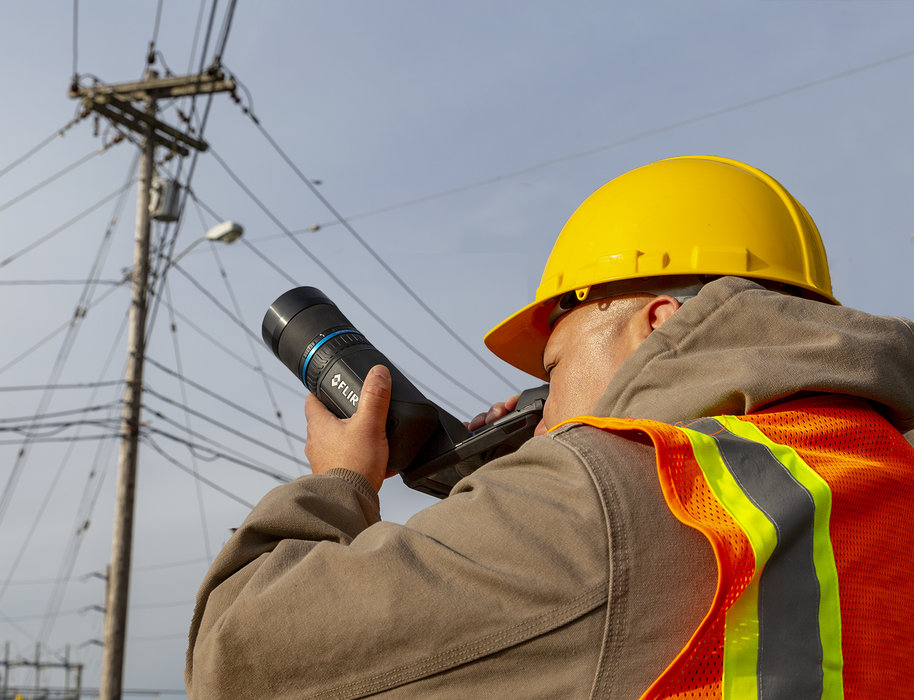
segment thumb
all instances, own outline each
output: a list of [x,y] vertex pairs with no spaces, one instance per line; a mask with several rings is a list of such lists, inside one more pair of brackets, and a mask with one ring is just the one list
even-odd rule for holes
[[391,376],[388,368],[383,365],[376,365],[369,372],[363,384],[355,418],[360,422],[364,421],[375,426],[380,426],[380,432],[384,432],[391,396]]

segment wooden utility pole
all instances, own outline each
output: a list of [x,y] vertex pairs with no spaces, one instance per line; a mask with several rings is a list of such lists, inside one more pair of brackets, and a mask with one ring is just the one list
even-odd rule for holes
[[[108,579],[100,699],[119,700],[122,694],[130,569],[131,565],[136,484],[148,302],[150,231],[150,206],[156,146],[164,146],[182,155],[188,155],[188,146],[197,150],[206,150],[206,143],[186,135],[155,118],[157,99],[234,90],[234,82],[216,73],[162,79],[149,72],[143,82],[70,89],[70,97],[81,97],[85,107],[140,135],[142,152],[140,159],[131,307],[129,313],[128,354],[122,415],[112,552]],[[133,106],[132,101],[143,102],[143,110]]]

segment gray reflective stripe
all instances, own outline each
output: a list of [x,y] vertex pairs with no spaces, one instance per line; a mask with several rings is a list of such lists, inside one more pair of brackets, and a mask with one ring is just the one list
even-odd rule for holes
[[686,426],[713,438],[724,463],[745,494],[771,522],[777,532],[777,544],[769,560],[756,565],[764,567],[759,582],[758,614],[759,624],[758,657],[758,695],[759,699],[821,697],[823,690],[822,648],[818,620],[820,592],[813,556],[814,517],[815,505],[811,495],[777,459],[765,445],[734,435],[714,419],[706,418]]

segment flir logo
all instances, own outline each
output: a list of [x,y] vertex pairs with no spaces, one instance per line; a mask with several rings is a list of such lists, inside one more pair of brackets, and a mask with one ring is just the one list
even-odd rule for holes
[[356,407],[359,400],[359,397],[347,383],[342,378],[340,373],[336,373],[331,379],[331,386],[336,389],[342,394],[344,398],[352,404],[352,406]]

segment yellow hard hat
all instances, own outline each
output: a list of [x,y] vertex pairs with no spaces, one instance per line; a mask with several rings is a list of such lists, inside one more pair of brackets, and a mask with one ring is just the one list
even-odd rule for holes
[[645,280],[645,291],[651,287],[649,278],[707,275],[712,276],[731,275],[780,283],[800,290],[806,295],[834,304],[825,250],[815,224],[801,204],[775,179],[755,168],[734,160],[711,156],[686,156],[650,163],[610,181],[586,199],[566,223],[555,242],[533,302],[502,322],[486,335],[485,344],[501,359],[538,378],[547,379],[542,366],[542,353],[551,330],[550,315],[559,298],[573,291],[579,301],[586,301],[595,285],[628,281],[620,286],[620,294],[639,290],[633,280]]

